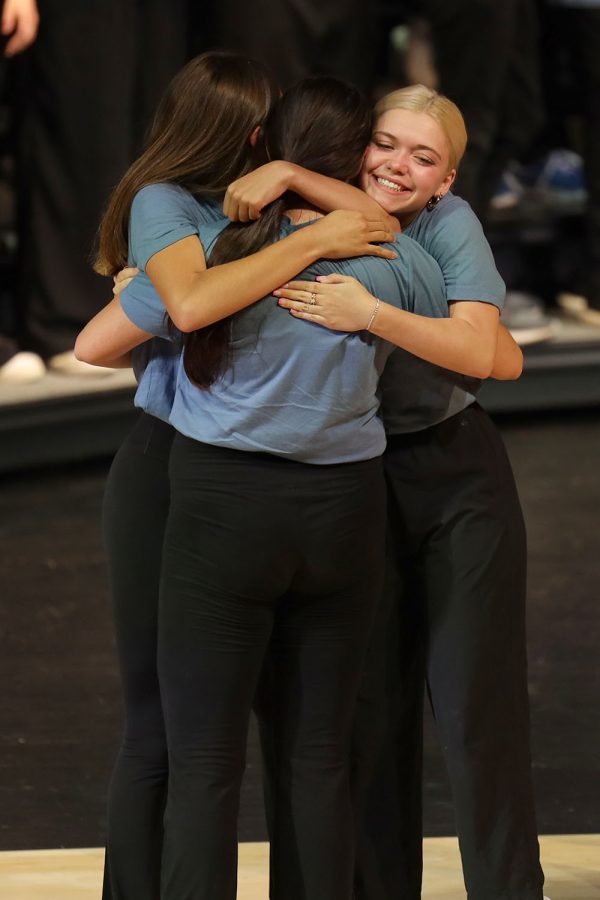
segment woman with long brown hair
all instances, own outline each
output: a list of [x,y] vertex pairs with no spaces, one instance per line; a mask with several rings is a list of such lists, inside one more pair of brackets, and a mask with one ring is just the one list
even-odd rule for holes
[[[133,899],[159,897],[162,824],[168,768],[166,739],[156,666],[158,592],[162,543],[169,498],[167,463],[174,432],[168,422],[179,353],[168,339],[150,341],[130,355],[126,329],[121,321],[116,347],[110,353],[111,365],[134,365],[139,382],[136,403],[144,412],[115,457],[106,486],[103,523],[114,609],[117,645],[125,702],[125,734],[112,777],[109,800],[106,866],[103,897]],[[179,243],[196,241],[200,226],[222,219],[221,200],[228,184],[263,159],[258,132],[279,92],[263,66],[236,54],[212,52],[191,61],[173,80],[158,110],[147,148],[126,174],[112,196],[101,226],[97,270],[111,275],[129,261],[143,267],[147,260]],[[292,237],[296,250],[310,261],[325,247],[332,256],[385,252],[367,242],[378,235],[379,223],[368,226],[360,216],[335,215],[318,228]],[[222,268],[241,307],[254,300],[234,266]],[[278,246],[265,250],[266,262],[283,265],[283,278],[295,274]],[[193,273],[214,302],[217,293],[210,272]],[[153,286],[144,273],[136,281],[142,293]],[[78,342],[78,353],[90,352],[86,331]]]
[[[237,806],[248,714],[269,640],[277,681],[277,736],[282,769],[278,784],[278,817],[273,837],[273,858],[280,883],[298,862],[304,883],[289,886],[307,897],[347,898],[352,892],[353,827],[349,799],[347,747],[362,656],[381,572],[385,504],[380,465],[383,431],[376,413],[378,372],[389,348],[360,336],[336,335],[321,329],[309,335],[267,297],[229,322],[225,342],[213,331],[200,336],[205,348],[195,357],[196,340],[187,341],[170,418],[178,430],[171,455],[171,507],[165,536],[159,622],[159,668],[169,747],[169,785],[163,863],[163,896],[234,896]],[[265,148],[349,179],[357,173],[372,127],[368,108],[355,90],[331,79],[301,84],[281,100],[265,127]],[[404,307],[435,315],[445,314],[442,276],[434,262],[413,242],[400,240],[403,255],[388,265],[320,263],[316,271],[356,271],[373,290],[386,288]],[[227,263],[292,231],[296,236],[320,226],[299,227],[320,215],[318,211],[296,205],[289,200],[275,204],[256,226],[200,227],[200,244],[190,249],[198,263]],[[145,268],[167,303],[186,294],[182,265],[184,240],[151,256]],[[205,346],[217,337],[220,351],[207,371]],[[144,304],[138,301],[134,317],[142,317]],[[283,535],[294,522],[294,537]]]

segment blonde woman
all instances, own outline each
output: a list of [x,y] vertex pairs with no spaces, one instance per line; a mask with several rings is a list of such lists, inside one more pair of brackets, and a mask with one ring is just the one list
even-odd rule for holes
[[[403,233],[417,240],[440,264],[445,279],[450,318],[433,320],[411,315],[369,294],[355,279],[331,275],[314,282],[292,282],[276,293],[293,315],[335,330],[359,331],[376,311],[370,330],[401,348],[389,360],[381,380],[382,410],[388,437],[385,461],[390,507],[390,582],[360,700],[355,737],[355,789],[367,830],[359,841],[356,897],[418,899],[421,887],[421,778],[423,689],[427,687],[451,783],[466,886],[470,900],[542,900],[543,875],[540,866],[530,767],[525,621],[526,559],[525,529],[513,475],[499,433],[475,399],[481,377],[517,377],[522,358],[498,320],[505,292],[480,224],[468,204],[449,192],[467,142],[463,119],[455,104],[430,89],[417,85],[393,92],[377,103],[375,130],[360,173],[361,189],[400,222]],[[350,205],[349,189],[276,161],[230,187],[224,208],[231,216],[256,217],[274,187],[303,192],[324,209]],[[429,390],[432,368],[432,362],[449,370],[445,390]],[[377,776],[365,791],[378,752]],[[316,293],[316,304],[306,307],[307,291]]]

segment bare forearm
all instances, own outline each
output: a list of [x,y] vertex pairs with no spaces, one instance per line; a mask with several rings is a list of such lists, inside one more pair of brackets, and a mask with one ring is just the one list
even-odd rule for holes
[[400,231],[397,220],[387,214],[379,205],[363,191],[344,182],[319,174],[290,163],[290,189],[319,208],[327,212],[342,209],[356,210],[363,213],[368,217],[383,218],[393,231]]
[[178,296],[164,294],[163,301],[176,327],[186,333],[211,324],[243,309],[260,299],[305,268],[321,256],[317,234],[312,226],[308,226],[273,244],[251,256],[193,274],[187,290]]
[[151,338],[151,334],[142,330],[129,320],[122,310],[119,297],[115,297],[87,324],[77,337],[74,350],[77,359],[99,367],[118,368],[131,367],[131,352],[133,348]]
[[376,335],[433,364],[471,377],[486,378],[490,376],[495,356],[496,346],[496,339],[494,334],[482,334],[463,318],[430,318],[399,309],[383,302],[370,330]]

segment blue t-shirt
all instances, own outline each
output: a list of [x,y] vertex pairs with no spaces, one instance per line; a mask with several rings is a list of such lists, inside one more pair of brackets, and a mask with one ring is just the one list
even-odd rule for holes
[[[423,210],[405,231],[431,254],[442,266],[448,300],[481,300],[501,307],[504,299],[505,286],[496,270],[492,254],[478,219],[465,201],[449,193],[432,211]],[[381,380],[382,407],[388,433],[399,433],[420,430],[444,420],[473,403],[481,381],[436,367],[400,349],[394,349]],[[151,255],[183,237],[197,232],[202,223],[220,218],[220,208],[215,204],[198,204],[188,192],[174,185],[156,184],[143,189],[134,200],[130,229],[132,252],[131,261],[136,263],[135,252],[144,266]],[[165,420],[169,419],[173,401],[180,345],[153,340],[137,350],[134,359],[140,384],[136,397],[136,405]],[[159,333],[164,321],[164,308],[148,277],[144,274],[138,276],[121,295],[122,305],[127,315],[139,326],[153,333]],[[150,362],[144,372],[147,354]]]
[[[293,317],[270,295],[234,316],[232,326],[232,364],[209,390],[201,390],[189,381],[181,360],[170,421],[179,432],[205,443],[248,451],[261,451],[312,464],[331,464],[368,459],[382,454],[385,446],[384,428],[378,414],[377,388],[380,374],[394,346],[364,331],[355,333],[337,332]],[[367,257],[349,260],[322,260],[310,266],[300,277],[313,279],[318,275],[336,272],[356,277],[371,292],[402,308],[425,316],[448,316],[442,273],[437,264],[417,243],[401,235],[394,246],[399,257],[391,261]],[[200,236],[207,258],[224,225],[201,227]],[[282,229],[281,238],[295,229],[288,221]],[[149,317],[141,326],[147,331],[155,319]]]
[[[160,183],[146,186],[135,196],[131,208],[129,226],[129,265],[140,267],[140,273],[121,295],[121,305],[126,314],[135,324],[154,334],[160,333],[166,314],[162,304],[157,304],[158,295],[145,271],[148,260],[156,253],[186,237],[196,234],[202,225],[223,220],[222,205],[212,200],[198,201],[185,189],[177,185]],[[172,336],[166,333],[166,339],[155,339],[144,343],[133,350],[133,369],[139,384],[134,401],[136,406],[165,421],[169,420],[175,388],[177,370],[181,346],[176,333]],[[138,313],[141,306],[144,312],[141,320],[148,324],[148,316],[155,316],[153,327],[139,326]]]
[[[443,273],[447,300],[483,301],[502,309],[505,297],[505,284],[496,269],[494,259],[480,222],[467,202],[449,192],[432,210],[423,209],[403,233],[418,242],[439,264]],[[481,384],[480,380],[436,367],[401,349],[396,349],[388,361],[380,383],[382,405],[381,410],[388,434],[407,433],[421,430],[445,420],[473,403]]]

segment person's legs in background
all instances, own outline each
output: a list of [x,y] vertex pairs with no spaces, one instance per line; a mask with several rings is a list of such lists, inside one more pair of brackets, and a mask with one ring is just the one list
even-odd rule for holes
[[[372,86],[377,38],[377,9],[373,0],[286,0],[257,0],[250,4],[241,4],[235,0],[221,0],[213,8],[214,36],[219,46],[245,53],[269,65],[283,89],[309,75],[331,75],[353,82],[366,91]],[[269,28],[256,27],[257,22],[269,22]]]
[[[111,191],[139,149],[141,133],[149,123],[140,121],[154,106],[172,74],[185,62],[186,30],[183,1],[137,0],[40,0],[40,34],[23,63],[17,102],[21,134],[19,158],[20,308],[22,346],[40,354],[53,367],[65,373],[84,374],[103,371],[75,361],[71,351],[78,331],[110,298],[110,284],[90,269],[94,239],[103,207]],[[146,53],[149,21],[159,36],[161,53]]]
[[[423,11],[430,23],[439,90],[458,105],[464,116],[469,140],[453,190],[468,201],[485,225],[488,218],[491,200],[508,165],[529,148],[543,122],[539,50],[539,24],[535,0],[508,0],[504,4],[492,0],[428,0]],[[539,294],[539,285],[531,280],[531,267],[518,240],[508,236],[497,248],[497,265],[507,284],[508,291],[503,320],[521,345],[550,339],[554,332]]]
[[586,324],[600,327],[600,156],[598,149],[600,138],[600,113],[598,99],[600,88],[600,5],[588,8],[564,8],[556,11],[564,25],[564,31],[568,36],[567,48],[576,74],[575,92],[578,99],[582,128],[582,144],[587,198],[584,216],[584,234],[583,247],[578,246],[576,272],[571,272],[574,284],[569,290],[559,294],[558,303],[569,315]]

